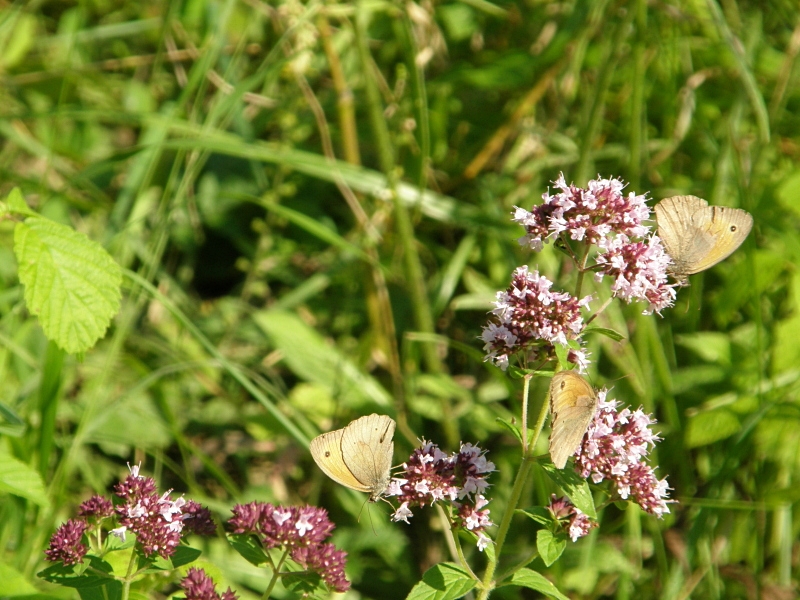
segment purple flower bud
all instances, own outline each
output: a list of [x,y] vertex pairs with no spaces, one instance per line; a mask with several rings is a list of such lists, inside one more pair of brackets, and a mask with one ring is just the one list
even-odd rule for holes
[[54,562],[60,561],[67,566],[82,562],[84,556],[88,550],[88,546],[82,543],[82,537],[88,526],[85,521],[75,519],[71,519],[60,526],[51,538],[49,546],[45,553],[47,560]]
[[574,542],[588,534],[592,528],[597,527],[598,524],[590,519],[576,507],[572,503],[567,497],[557,498],[555,494],[551,494],[551,504],[547,507],[555,519],[559,521],[567,521],[563,524],[572,541]]
[[230,588],[220,596],[216,592],[213,580],[209,577],[203,569],[191,567],[183,579],[180,584],[186,596],[186,600],[236,600],[237,596],[232,592]]
[[113,506],[112,502],[103,496],[96,495],[80,504],[78,516],[81,517],[96,517],[99,519],[110,517],[113,513]]

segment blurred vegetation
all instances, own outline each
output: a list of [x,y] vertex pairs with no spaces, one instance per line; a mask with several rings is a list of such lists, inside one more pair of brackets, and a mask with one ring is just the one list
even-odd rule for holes
[[[83,356],[68,356],[47,341],[22,299],[9,223],[0,226],[0,449],[41,473],[49,501],[37,504],[18,490],[0,490],[0,595],[64,594],[36,578],[51,531],[93,492],[105,492],[138,461],[166,487],[210,505],[222,520],[236,501],[325,505],[337,527],[333,541],[349,553],[350,598],[403,598],[430,565],[451,558],[435,510],[415,516],[411,525],[389,523],[385,504],[362,509],[363,498],[330,482],[311,461],[308,439],[370,411],[391,414],[399,421],[395,460],[400,462],[422,435],[453,451],[460,440],[480,443],[499,468],[492,478],[493,511],[502,508],[519,456],[513,440],[496,419],[518,416],[521,383],[483,362],[479,334],[496,291],[506,287],[513,267],[528,262],[565,287],[570,278],[552,247],[533,257],[515,242],[524,232],[508,219],[515,205],[531,207],[561,171],[579,186],[597,174],[621,177],[654,199],[685,192],[752,212],[756,226],[744,246],[726,262],[693,279],[664,318],[641,316],[642,306],[609,306],[599,323],[625,333],[626,341],[592,338],[592,382],[613,387],[613,397],[655,413],[660,422],[659,476],[668,476],[678,503],[663,522],[624,507],[606,507],[598,531],[572,545],[551,569],[534,562],[563,592],[577,598],[792,598],[797,590],[800,483],[800,84],[800,11],[795,1],[595,2],[382,1],[336,2],[261,1],[79,2],[0,3],[0,193],[19,185],[32,207],[102,243],[126,270],[121,310],[107,336]],[[267,584],[220,539],[205,543],[202,563],[248,599]],[[509,559],[528,555],[534,538],[532,521],[520,518],[509,539]],[[527,493],[528,505],[545,503],[555,489],[536,466]],[[532,598],[531,593],[504,587],[493,598]],[[544,398],[545,381],[536,383],[535,402]]]

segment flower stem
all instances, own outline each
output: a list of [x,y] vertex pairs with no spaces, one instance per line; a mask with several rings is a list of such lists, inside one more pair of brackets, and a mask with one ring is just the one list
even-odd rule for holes
[[[539,414],[534,430],[534,435],[528,448],[524,453],[508,502],[507,509],[500,524],[495,544],[494,560],[490,560],[486,567],[478,600],[486,600],[497,583],[492,580],[497,567],[497,561],[501,554],[504,543],[523,490],[534,459],[533,454],[537,441],[549,412],[549,390]],[[526,406],[529,389],[529,381],[527,377],[525,382],[523,406]]]
[[135,549],[131,548],[131,555],[126,575],[124,579],[123,584],[121,600],[128,600],[131,585],[133,578],[134,564],[135,566],[137,555]]
[[281,574],[280,570],[288,555],[289,551],[287,548],[283,553],[278,563],[275,567],[273,571],[273,575],[267,588],[262,596],[263,600],[268,600],[273,590],[275,585]]

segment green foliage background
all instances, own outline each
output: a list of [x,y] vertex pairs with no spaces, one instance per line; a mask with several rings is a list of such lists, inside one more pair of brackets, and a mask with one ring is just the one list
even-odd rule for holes
[[[278,2],[206,0],[119,2],[83,1],[0,4],[0,193],[18,185],[33,208],[103,244],[125,270],[122,307],[106,337],[81,357],[67,355],[48,342],[24,302],[13,251],[13,224],[0,224],[0,440],[6,472],[0,495],[0,595],[64,594],[36,578],[51,531],[93,492],[104,493],[140,459],[161,484],[210,505],[223,520],[234,502],[313,503],[327,507],[337,527],[333,541],[349,553],[350,598],[403,598],[427,567],[450,558],[435,511],[419,512],[410,525],[389,523],[385,504],[361,515],[363,498],[326,480],[306,452],[308,439],[363,414],[380,411],[399,417],[396,460],[406,457],[419,435],[455,451],[459,440],[481,443],[500,470],[492,477],[493,510],[502,510],[520,451],[496,418],[518,417],[521,384],[483,362],[479,334],[496,291],[507,286],[512,269],[528,262],[568,290],[571,276],[552,247],[532,256],[515,243],[523,231],[508,219],[515,205],[530,207],[561,171],[579,186],[598,174],[620,177],[655,200],[684,192],[752,212],[756,226],[744,246],[726,262],[694,278],[663,318],[641,316],[642,306],[610,306],[599,323],[625,333],[625,341],[591,338],[593,383],[614,386],[613,397],[655,413],[664,439],[655,458],[679,502],[662,522],[620,505],[604,510],[599,531],[573,545],[549,570],[538,560],[531,564],[573,598],[790,598],[797,585],[800,478],[800,275],[800,68],[800,11],[795,1],[591,2]],[[267,583],[219,539],[201,546],[205,565],[248,598]],[[520,517],[508,543],[511,560],[530,553],[534,523]],[[545,504],[554,488],[537,467],[526,493],[528,505]],[[511,586],[494,592],[497,598],[533,598]],[[544,381],[534,389],[534,405],[544,397]],[[25,477],[35,469],[45,489]]]

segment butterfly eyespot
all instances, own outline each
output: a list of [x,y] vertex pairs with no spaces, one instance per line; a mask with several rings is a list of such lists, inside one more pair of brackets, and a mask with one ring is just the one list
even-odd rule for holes
[[737,229],[738,228],[734,225],[733,224],[730,228],[731,233],[732,232],[735,232]]
[[331,455],[330,451],[325,451],[325,457],[327,458],[331,456]]

